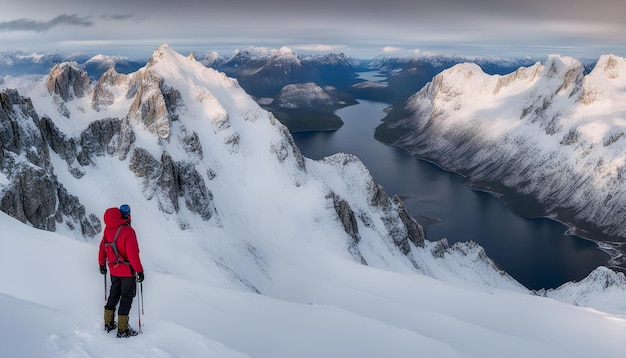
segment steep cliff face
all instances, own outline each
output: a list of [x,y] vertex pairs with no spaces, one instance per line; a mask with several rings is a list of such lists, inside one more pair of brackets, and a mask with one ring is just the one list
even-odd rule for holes
[[69,101],[75,98],[81,98],[87,95],[90,88],[90,79],[87,73],[83,70],[79,69],[75,62],[63,62],[53,67],[47,79],[46,86],[50,94],[57,95],[65,102]]
[[65,186],[57,180],[50,155],[50,148],[55,148],[71,157],[72,149],[60,135],[55,136],[51,133],[59,134],[57,129],[45,118],[40,120],[29,99],[23,97],[15,90],[0,91],[0,175],[4,180],[0,181],[0,209],[21,221],[40,229],[54,231],[61,225],[83,237],[92,237],[101,231],[101,223],[97,216],[86,211],[79,198],[69,193]]
[[430,84],[410,98],[402,108],[397,108],[377,130],[377,138],[402,147],[419,156],[433,160],[446,168],[466,174],[474,184],[510,194],[515,193],[537,200],[539,204],[530,215],[546,215],[556,217],[572,225],[582,234],[605,240],[625,240],[626,228],[622,225],[626,196],[624,192],[626,146],[623,141],[626,124],[623,89],[626,85],[626,59],[608,55],[600,58],[595,68],[587,76],[580,62],[571,58],[552,56],[543,64],[539,63],[504,76],[489,76],[472,64],[458,65],[435,77]]

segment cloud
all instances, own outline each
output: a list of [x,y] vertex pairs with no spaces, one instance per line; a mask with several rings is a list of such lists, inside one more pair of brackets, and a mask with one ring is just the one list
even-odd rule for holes
[[66,25],[88,27],[93,26],[93,22],[86,17],[80,17],[75,14],[70,15],[68,14],[62,14],[48,21],[41,21],[23,18],[15,20],[0,22],[0,31],[4,32],[23,31],[45,32],[54,27]]
[[134,18],[134,15],[130,14],[115,14],[111,15],[101,15],[100,18],[103,19],[120,20],[120,21],[132,19]]
[[399,52],[403,51],[403,49],[398,47],[390,46],[386,46],[381,50],[385,53],[388,53]]
[[300,51],[323,52],[332,52],[343,51],[349,48],[344,45],[335,45],[313,44],[304,44],[302,45],[298,45],[292,46],[292,48]]

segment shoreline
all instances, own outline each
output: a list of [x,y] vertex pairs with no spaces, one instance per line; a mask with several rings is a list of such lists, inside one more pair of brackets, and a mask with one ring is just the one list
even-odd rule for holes
[[[589,237],[588,231],[558,218],[557,214],[546,214],[538,213],[534,215],[530,213],[524,213],[521,207],[511,204],[511,200],[506,200],[507,194],[499,191],[486,183],[482,184],[469,180],[467,175],[443,167],[433,160],[419,156],[412,152],[400,146],[393,144],[381,141],[383,144],[398,148],[408,153],[412,157],[416,159],[433,165],[442,170],[459,176],[464,179],[463,184],[471,190],[483,192],[493,196],[499,200],[508,208],[521,217],[528,219],[547,219],[564,225],[566,228],[563,235],[573,236],[594,243],[598,248],[609,256],[606,267],[618,271],[626,273],[626,239],[623,241],[606,239],[602,240]],[[512,196],[525,197],[534,201],[536,204],[541,204],[533,198],[515,192],[507,195]],[[619,247],[624,247],[621,251]],[[513,192],[514,189],[508,189]]]

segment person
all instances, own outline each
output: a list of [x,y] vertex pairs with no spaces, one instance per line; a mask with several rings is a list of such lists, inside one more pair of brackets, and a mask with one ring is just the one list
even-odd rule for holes
[[[104,308],[104,325],[107,332],[118,328],[117,337],[122,338],[135,336],[139,333],[128,324],[131,305],[136,293],[136,282],[144,281],[144,272],[139,253],[139,248],[135,231],[131,226],[130,207],[125,204],[118,208],[114,207],[106,210],[104,216],[105,229],[99,246],[98,261],[101,274],[107,275],[107,261],[111,279],[110,293]],[[115,321],[115,309],[119,302],[117,325]]]

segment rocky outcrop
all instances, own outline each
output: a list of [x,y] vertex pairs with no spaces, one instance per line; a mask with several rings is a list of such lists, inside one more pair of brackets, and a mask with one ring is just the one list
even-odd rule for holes
[[177,90],[166,85],[160,76],[147,69],[135,73],[132,79],[129,90],[127,94],[127,98],[135,98],[128,112],[128,118],[144,126],[149,132],[157,135],[161,138],[168,138],[170,134],[170,122],[178,119],[175,110],[182,102],[181,95]]
[[357,244],[360,242],[361,238],[359,234],[358,224],[354,213],[349,203],[338,195],[333,192],[328,195],[332,199],[334,208],[341,223],[345,231],[353,240],[353,244]]
[[406,230],[394,241],[401,249],[403,253],[407,254],[409,245],[408,244],[409,241],[413,243],[416,247],[423,247],[425,240],[425,234],[422,227],[408,212],[402,200],[396,195],[395,195],[392,200],[394,204],[395,210],[398,214],[400,220]]
[[104,73],[99,79],[95,86],[92,101],[92,107],[94,110],[99,111],[114,103],[115,98],[113,93],[111,87],[122,85],[128,81],[128,76],[126,75],[117,73],[113,67]]
[[5,187],[0,186],[0,210],[17,219],[39,229],[55,231],[57,226],[64,223],[69,230],[79,232],[82,237],[94,237],[101,229],[101,222],[95,215],[87,213],[77,197],[70,194],[67,190],[57,179],[50,158],[49,148],[59,152],[61,157],[67,160],[73,156],[73,143],[60,133],[49,119],[40,120],[29,99],[22,97],[14,89],[0,93],[0,172],[7,177],[8,183]]
[[[324,162],[329,163],[338,170],[343,181],[351,184],[345,193],[332,192],[326,197],[331,199],[337,216],[345,231],[352,239],[352,244],[356,245],[361,242],[360,225],[365,229],[370,229],[376,226],[378,222],[382,222],[391,243],[395,246],[404,254],[410,257],[411,245],[424,248],[425,236],[423,229],[408,212],[402,200],[396,196],[391,200],[382,186],[374,181],[367,169],[359,159],[354,156],[346,154],[336,154],[330,157],[324,158]],[[344,199],[356,191],[365,196],[365,202],[349,202]]]
[[192,213],[197,214],[204,220],[210,220],[216,212],[213,202],[213,195],[206,185],[204,178],[196,169],[193,164],[184,162],[175,162],[167,152],[162,153],[160,160],[158,160],[146,150],[141,148],[135,148],[131,156],[129,168],[134,174],[142,180],[142,189],[145,196],[148,200],[155,198],[159,205],[159,209],[167,214],[179,213],[181,209],[179,198],[183,198],[186,208]]
[[47,79],[46,86],[50,94],[58,95],[65,103],[75,98],[81,98],[87,95],[89,90],[91,81],[87,73],[79,68],[76,62],[63,62],[53,67]]

